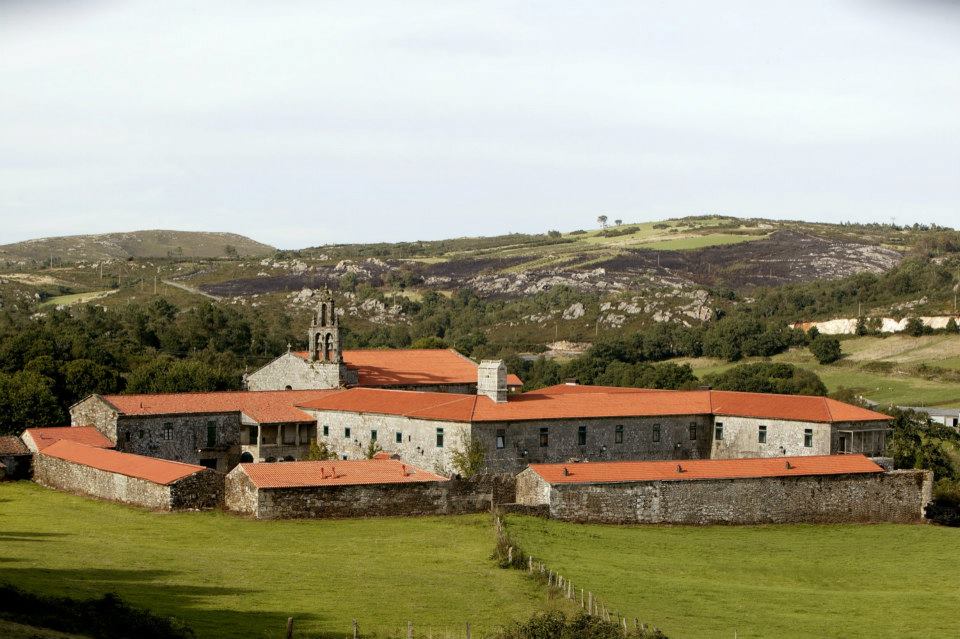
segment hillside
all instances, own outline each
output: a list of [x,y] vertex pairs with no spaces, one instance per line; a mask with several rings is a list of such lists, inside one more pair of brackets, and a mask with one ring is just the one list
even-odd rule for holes
[[180,259],[213,258],[230,256],[251,257],[273,254],[274,248],[238,234],[215,232],[197,232],[166,230],[145,230],[132,232],[41,238],[0,246],[0,262],[21,264],[44,263],[58,265],[78,263],[89,263],[107,260],[124,260],[130,258],[176,258]]

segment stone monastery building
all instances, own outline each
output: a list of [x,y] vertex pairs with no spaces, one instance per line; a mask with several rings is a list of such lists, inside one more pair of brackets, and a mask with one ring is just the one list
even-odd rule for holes
[[304,353],[289,352],[246,377],[247,391],[145,395],[92,395],[70,408],[73,426],[92,426],[122,451],[199,465],[225,472],[242,462],[304,459],[312,439],[322,441],[342,459],[362,459],[372,441],[410,465],[447,471],[451,470],[453,453],[476,441],[484,450],[487,470],[515,474],[531,463],[618,460],[718,459],[863,453],[877,456],[884,452],[890,421],[886,415],[822,397],[777,395],[704,390],[676,391],[561,385],[520,394],[521,380],[507,373],[502,361],[475,362],[451,350],[340,350],[339,322],[329,293],[318,306],[309,333],[310,350]]

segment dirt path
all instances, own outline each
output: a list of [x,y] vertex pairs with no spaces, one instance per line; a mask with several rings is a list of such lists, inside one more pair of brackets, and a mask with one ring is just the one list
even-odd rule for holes
[[186,292],[202,296],[215,301],[219,301],[223,298],[205,292],[196,288],[180,283],[164,279],[161,282],[172,287],[177,288]]

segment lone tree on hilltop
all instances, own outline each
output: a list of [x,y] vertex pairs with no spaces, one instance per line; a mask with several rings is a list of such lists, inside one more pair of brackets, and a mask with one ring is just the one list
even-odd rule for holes
[[835,337],[824,335],[819,335],[810,342],[809,349],[821,365],[832,363],[840,359],[842,352],[839,340]]
[[608,216],[604,215],[600,215],[599,217],[598,215],[597,221],[601,226],[602,228],[606,228],[608,220]]
[[614,221],[614,225],[618,227],[622,225],[623,221],[621,219],[617,219],[615,220]]

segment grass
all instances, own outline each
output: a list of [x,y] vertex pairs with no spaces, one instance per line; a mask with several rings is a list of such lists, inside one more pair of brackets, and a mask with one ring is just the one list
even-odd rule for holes
[[0,637],[7,639],[86,639],[86,637],[80,635],[64,633],[47,629],[30,626],[0,619]]
[[[819,376],[831,392],[844,386],[876,402],[915,406],[960,405],[960,384],[928,379],[910,374],[909,367],[921,364],[950,368],[960,368],[960,357],[953,356],[960,352],[960,336],[937,335],[925,337],[893,336],[884,338],[868,337],[844,339],[841,344],[845,357],[839,364],[819,365],[807,348],[796,348],[773,357],[770,361],[791,363],[811,370]],[[741,363],[761,361],[757,358],[749,358],[735,363],[709,358],[682,358],[673,361],[680,363],[689,363],[698,377],[721,372]],[[894,372],[886,373],[865,370],[862,366],[872,361],[887,361],[904,365],[894,367]]]
[[698,235],[688,237],[639,244],[636,248],[644,248],[652,250],[685,250],[701,248],[712,246],[735,244],[761,239],[766,236],[760,235],[740,235],[717,233],[714,234]]
[[299,637],[345,637],[355,617],[365,632],[396,633],[411,619],[418,627],[455,628],[470,620],[478,631],[524,617],[550,604],[543,590],[519,572],[499,569],[490,558],[496,541],[488,515],[329,521],[253,521],[218,512],[160,514],[56,492],[25,481],[0,485],[0,582],[7,581],[37,593],[84,598],[115,592],[131,604],[182,619],[202,637],[280,637],[288,615],[295,617]]
[[960,540],[960,530],[921,525],[829,525],[681,527],[579,525],[510,515],[506,522],[510,534],[525,549],[580,586],[599,594],[611,608],[658,626],[672,639],[776,637],[781,639],[814,637],[851,639],[880,637],[917,638],[960,636],[960,617],[952,613],[960,603],[960,554],[952,551]]
[[99,299],[107,296],[116,293],[117,289],[105,290],[63,295],[53,297],[46,300],[40,305],[41,307],[60,306],[66,306],[85,303]]

